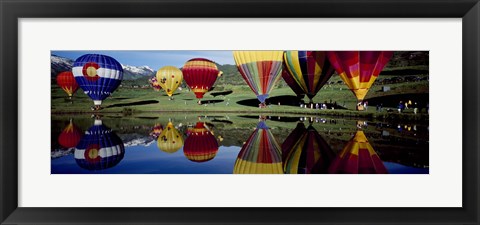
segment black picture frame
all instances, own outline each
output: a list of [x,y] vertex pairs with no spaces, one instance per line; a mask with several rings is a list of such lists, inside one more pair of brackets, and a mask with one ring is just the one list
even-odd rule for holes
[[[479,108],[479,38],[480,6],[477,0],[293,0],[170,0],[120,0],[116,1],[102,0],[0,0],[0,15],[1,19],[0,32],[0,147],[0,224],[245,224],[479,224],[479,167],[480,163],[478,151]],[[463,116],[462,125],[463,137],[462,141],[463,159],[463,207],[459,208],[32,208],[18,207],[18,155],[18,78],[18,18],[61,18],[71,18],[84,17],[99,18],[202,17],[223,18],[227,17],[276,18],[354,17],[369,18],[462,18],[463,51],[462,80]]]

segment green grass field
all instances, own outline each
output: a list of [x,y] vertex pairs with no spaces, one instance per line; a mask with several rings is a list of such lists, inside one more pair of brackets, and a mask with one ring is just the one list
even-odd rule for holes
[[[147,115],[162,112],[221,112],[244,113],[263,113],[319,115],[350,117],[361,117],[383,119],[418,120],[429,120],[425,109],[421,109],[419,114],[413,115],[413,109],[408,109],[403,113],[399,114],[396,110],[397,101],[388,98],[407,94],[414,97],[419,94],[428,95],[428,81],[408,82],[387,85],[392,89],[387,92],[381,92],[382,85],[373,85],[368,94],[366,100],[378,98],[384,106],[383,112],[377,112],[375,107],[372,103],[366,111],[355,111],[356,99],[352,92],[343,83],[337,84],[340,79],[337,75],[329,81],[334,81],[334,85],[325,85],[318,93],[312,101],[316,103],[336,103],[341,109],[333,109],[321,110],[300,108],[298,104],[294,101],[295,95],[291,89],[280,83],[270,94],[271,101],[267,108],[259,109],[256,97],[247,85],[234,86],[229,84],[216,87],[213,91],[206,94],[202,100],[203,105],[198,105],[194,93],[185,88],[176,92],[171,101],[163,91],[157,92],[150,88],[134,88],[120,87],[108,98],[102,104],[103,109],[99,113],[108,113],[126,115]],[[94,105],[89,97],[85,95],[81,89],[77,91],[72,101],[66,100],[66,94],[57,85],[53,84],[51,100],[52,114],[77,113],[92,113],[90,106]],[[229,94],[214,97],[212,94],[224,93]],[[308,97],[303,100],[308,103]],[[384,79],[392,76],[385,75]],[[387,112],[390,108],[394,112]],[[420,101],[415,99],[408,99],[414,101]]]

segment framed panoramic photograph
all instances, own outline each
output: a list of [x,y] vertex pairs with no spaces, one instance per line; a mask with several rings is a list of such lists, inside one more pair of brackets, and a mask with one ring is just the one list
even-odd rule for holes
[[199,0],[95,1],[61,0],[15,1],[1,0],[0,127],[0,224],[373,224],[479,224],[479,152],[478,140],[480,6],[477,0],[353,1],[314,0],[310,1],[240,1]]

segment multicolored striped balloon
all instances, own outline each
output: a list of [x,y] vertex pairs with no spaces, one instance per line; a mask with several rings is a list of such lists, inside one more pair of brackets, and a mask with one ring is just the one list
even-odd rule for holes
[[233,54],[237,67],[243,78],[257,97],[261,104],[260,106],[264,106],[267,98],[277,82],[282,77],[280,76],[282,69],[283,55],[283,51],[233,51]]
[[185,144],[183,149],[185,157],[191,161],[196,162],[204,162],[212,160],[216,155],[219,148],[217,140],[213,134],[206,126],[203,122],[197,122],[195,127],[187,129],[189,134],[185,141]]
[[375,80],[393,55],[393,51],[331,51],[326,53],[330,61],[337,73],[357,98],[358,101],[362,101],[365,97]]
[[289,73],[285,67],[285,65],[284,64],[282,71],[282,77],[284,80],[294,92],[301,101],[305,96],[305,92],[303,90],[297,83]]
[[56,79],[58,86],[60,86],[67,94],[70,98],[71,98],[78,88],[79,87],[74,77],[72,72],[68,71],[64,72],[62,72],[57,75]]
[[111,129],[104,125],[103,125],[101,120],[95,120],[94,124],[85,134],[77,146],[74,152],[74,157],[78,165],[82,168],[89,170],[101,170],[110,168],[115,166],[123,159],[125,152],[124,145],[122,141]]
[[[284,77],[292,78],[284,80],[295,92],[296,86],[300,87],[304,93],[309,97],[310,101],[327,82],[334,73],[334,69],[328,60],[326,52],[322,51],[284,51],[284,60],[285,68],[287,73]],[[291,82],[293,79],[294,83]]]
[[161,151],[169,153],[174,153],[178,151],[183,145],[184,144],[182,135],[180,133],[175,127],[172,122],[169,122],[165,128],[163,130],[158,137],[157,142],[157,146]]
[[297,126],[287,138],[282,145],[282,155],[284,172],[288,174],[311,174],[328,173],[328,168],[335,155],[330,147],[313,126],[306,128],[303,123],[298,123]]
[[264,121],[259,121],[255,130],[250,136],[246,142],[242,147],[240,151],[234,166],[233,174],[283,174],[282,164],[281,149]]
[[382,174],[389,173],[381,160],[373,148],[369,143],[363,131],[359,130],[332,162],[329,168],[329,173],[340,174]]
[[72,70],[74,76],[77,82],[84,92],[94,101],[94,105],[100,106],[102,102],[116,90],[121,83],[123,78],[123,69],[120,63],[112,57],[98,54],[87,54],[81,56],[75,60]]
[[157,71],[156,76],[157,83],[163,88],[168,96],[171,97],[183,81],[183,74],[181,70],[173,66],[164,66]]
[[195,94],[198,99],[203,98],[204,94],[210,90],[214,84],[218,77],[222,75],[222,72],[218,70],[216,64],[212,61],[208,59],[202,58],[194,58],[187,61],[183,67],[182,70],[185,81],[190,88]]

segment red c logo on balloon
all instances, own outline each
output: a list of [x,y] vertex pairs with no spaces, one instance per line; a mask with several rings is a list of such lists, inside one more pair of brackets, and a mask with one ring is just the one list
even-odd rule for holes
[[97,71],[100,67],[97,63],[91,62],[87,62],[83,67],[82,72],[85,78],[90,81],[96,81],[100,78],[97,73]]

